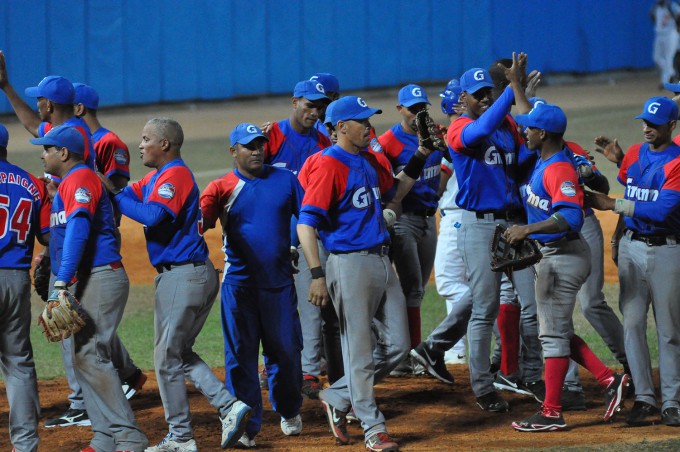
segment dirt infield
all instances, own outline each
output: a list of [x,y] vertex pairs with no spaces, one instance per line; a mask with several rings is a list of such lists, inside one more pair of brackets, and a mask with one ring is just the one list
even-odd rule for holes
[[[599,389],[587,372],[582,372],[587,396],[587,411],[564,413],[570,431],[556,433],[536,434],[515,432],[509,424],[514,420],[520,420],[534,413],[540,405],[532,399],[523,396],[503,394],[511,402],[511,412],[506,414],[491,414],[478,409],[471,394],[467,365],[448,366],[456,378],[456,385],[446,385],[431,378],[389,378],[377,386],[378,404],[388,420],[388,429],[405,451],[524,449],[534,447],[603,446],[626,442],[631,443],[676,438],[679,430],[664,425],[628,429],[620,419],[606,425],[602,420],[603,400]],[[266,400],[263,427],[256,439],[258,449],[282,451],[308,450],[313,451],[337,450],[318,400],[305,400],[302,408],[303,434],[298,437],[285,437],[279,427],[279,416],[271,410],[271,404]],[[40,452],[77,451],[87,446],[92,434],[90,427],[42,428],[44,419],[60,414],[68,408],[66,400],[68,392],[65,379],[40,382],[42,418],[39,430],[41,442]],[[143,390],[131,403],[140,426],[152,442],[157,442],[168,432],[154,374],[148,372],[149,380]],[[194,388],[189,389],[195,435],[200,451],[220,451],[220,425],[216,412]],[[348,429],[353,439],[353,445],[342,450],[363,450],[361,428],[355,424]],[[8,411],[6,398],[0,397],[0,428],[5,436]],[[218,377],[223,378],[223,370],[217,369]],[[0,447],[7,445],[0,435]],[[269,395],[265,389],[262,396],[266,399]],[[632,400],[627,400],[627,406],[632,406]]]

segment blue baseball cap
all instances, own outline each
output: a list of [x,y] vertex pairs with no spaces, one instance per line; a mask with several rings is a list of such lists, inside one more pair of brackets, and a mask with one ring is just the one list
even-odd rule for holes
[[532,127],[542,129],[552,133],[565,133],[567,126],[567,119],[565,114],[559,106],[546,103],[537,103],[534,107],[528,114],[520,115],[516,115],[515,121],[527,127]]
[[93,110],[97,110],[99,102],[99,96],[95,89],[88,85],[81,83],[73,83],[74,91],[75,91],[74,98],[74,104],[83,104],[87,108]]
[[459,80],[454,78],[449,81],[446,86],[445,90],[439,93],[439,96],[443,98],[447,97],[451,97],[455,92],[458,92],[458,96],[462,91],[462,89],[461,89]]
[[36,145],[51,146],[63,147],[76,154],[84,155],[85,149],[85,144],[83,136],[78,130],[70,126],[61,125],[50,130],[47,134],[42,137],[30,139],[30,142]]
[[495,86],[491,77],[488,71],[482,68],[472,68],[463,73],[460,79],[461,90],[472,94],[483,88],[494,88]]
[[674,101],[666,97],[657,96],[649,99],[645,104],[642,113],[634,118],[637,119],[642,119],[650,123],[657,125],[662,125],[672,121],[678,120],[678,106]]
[[234,128],[230,134],[230,139],[232,147],[238,144],[246,145],[255,139],[259,137],[264,138],[265,142],[269,140],[267,138],[263,133],[261,129],[255,125],[251,123],[241,123]]
[[329,73],[315,73],[311,78],[310,76],[310,81],[319,82],[323,85],[325,92],[334,92],[339,93],[340,89],[339,80],[333,75]]
[[400,89],[398,96],[399,105],[407,107],[420,103],[425,103],[429,105],[430,103],[425,92],[423,88],[418,85],[413,84],[409,84]]
[[665,89],[666,89],[675,93],[680,93],[680,83],[664,83],[663,85]]
[[9,136],[8,132],[4,125],[0,124],[0,147],[2,147],[6,148],[8,144]]
[[365,119],[369,118],[375,114],[381,114],[383,110],[368,107],[365,101],[361,97],[353,96],[345,96],[331,103],[327,109],[331,108],[332,116],[331,125],[336,126],[339,121],[344,121],[354,119]]
[[323,84],[319,81],[305,80],[297,83],[294,89],[294,97],[298,98],[303,97],[311,101],[323,99],[329,99],[326,93]]
[[331,102],[327,107],[325,113],[324,125],[325,124],[329,124],[333,125],[332,118],[333,114],[334,104],[336,102]]
[[42,97],[59,104],[74,104],[74,89],[72,84],[70,81],[63,77],[55,75],[51,75],[44,78],[38,85],[38,86],[26,88],[25,91],[26,96],[37,98]]

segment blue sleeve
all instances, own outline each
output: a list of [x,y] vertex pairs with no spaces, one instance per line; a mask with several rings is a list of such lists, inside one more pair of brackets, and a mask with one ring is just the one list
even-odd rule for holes
[[485,113],[481,115],[478,119],[464,127],[461,136],[462,143],[466,147],[470,147],[474,146],[489,136],[500,127],[509,111],[514,100],[514,93],[511,87],[507,87],[501,95]]
[[571,231],[580,231],[583,225],[584,221],[584,216],[583,209],[575,205],[562,204],[556,207],[556,211],[566,220],[569,225]]
[[75,275],[77,270],[88,239],[91,227],[91,220],[85,213],[81,212],[75,215],[67,222],[60,266],[56,281],[70,282]]
[[668,189],[660,190],[658,198],[653,202],[636,202],[634,211],[633,218],[656,223],[662,223],[666,221],[667,217],[673,213],[677,209],[680,204],[680,192]]
[[290,230],[291,240],[291,246],[299,246],[299,239],[297,233],[297,228],[298,218],[300,214],[301,203],[304,196],[304,192],[296,176],[293,180],[293,197],[292,204],[293,215],[291,218]]
[[154,204],[145,204],[137,200],[129,186],[124,190],[113,197],[121,213],[142,224],[149,227],[157,225],[166,219],[171,219],[170,214],[161,206]]

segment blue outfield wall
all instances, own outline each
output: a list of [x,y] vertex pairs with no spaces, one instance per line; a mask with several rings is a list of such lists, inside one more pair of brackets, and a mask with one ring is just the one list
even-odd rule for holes
[[[93,85],[101,94],[101,106],[207,99],[222,99],[249,95],[289,93],[296,82],[316,72],[331,72],[339,77],[342,90],[386,86],[458,77],[467,67],[487,67],[494,59],[510,56],[512,51],[526,51],[531,67],[542,71],[582,73],[652,67],[653,28],[647,14],[653,0],[298,0],[181,0],[0,0],[0,47],[6,55],[10,81],[19,92],[38,83],[44,75],[57,74]],[[12,112],[4,96],[0,96],[0,113]]]

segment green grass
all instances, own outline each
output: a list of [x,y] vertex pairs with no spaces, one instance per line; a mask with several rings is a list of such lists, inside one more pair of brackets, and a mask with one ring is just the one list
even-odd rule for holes
[[[152,285],[138,285],[132,287],[124,317],[119,329],[119,334],[136,364],[143,369],[153,369],[153,317],[154,293]],[[195,350],[211,367],[223,366],[223,341],[221,327],[219,302],[218,298],[196,343]],[[31,330],[37,372],[40,379],[49,379],[64,376],[59,343],[49,343],[44,339],[41,328],[34,326]],[[443,299],[437,294],[434,286],[430,285],[426,293],[422,308],[421,316],[423,336],[427,336],[445,316],[445,307]],[[602,340],[584,318],[578,306],[574,314],[574,321],[576,330],[607,365],[616,366],[618,363]],[[658,365],[658,353],[653,320],[650,315],[648,337],[654,367]],[[606,298],[618,316],[618,284],[610,284],[605,287]],[[33,295],[33,318],[35,319],[43,307],[43,302]]]

